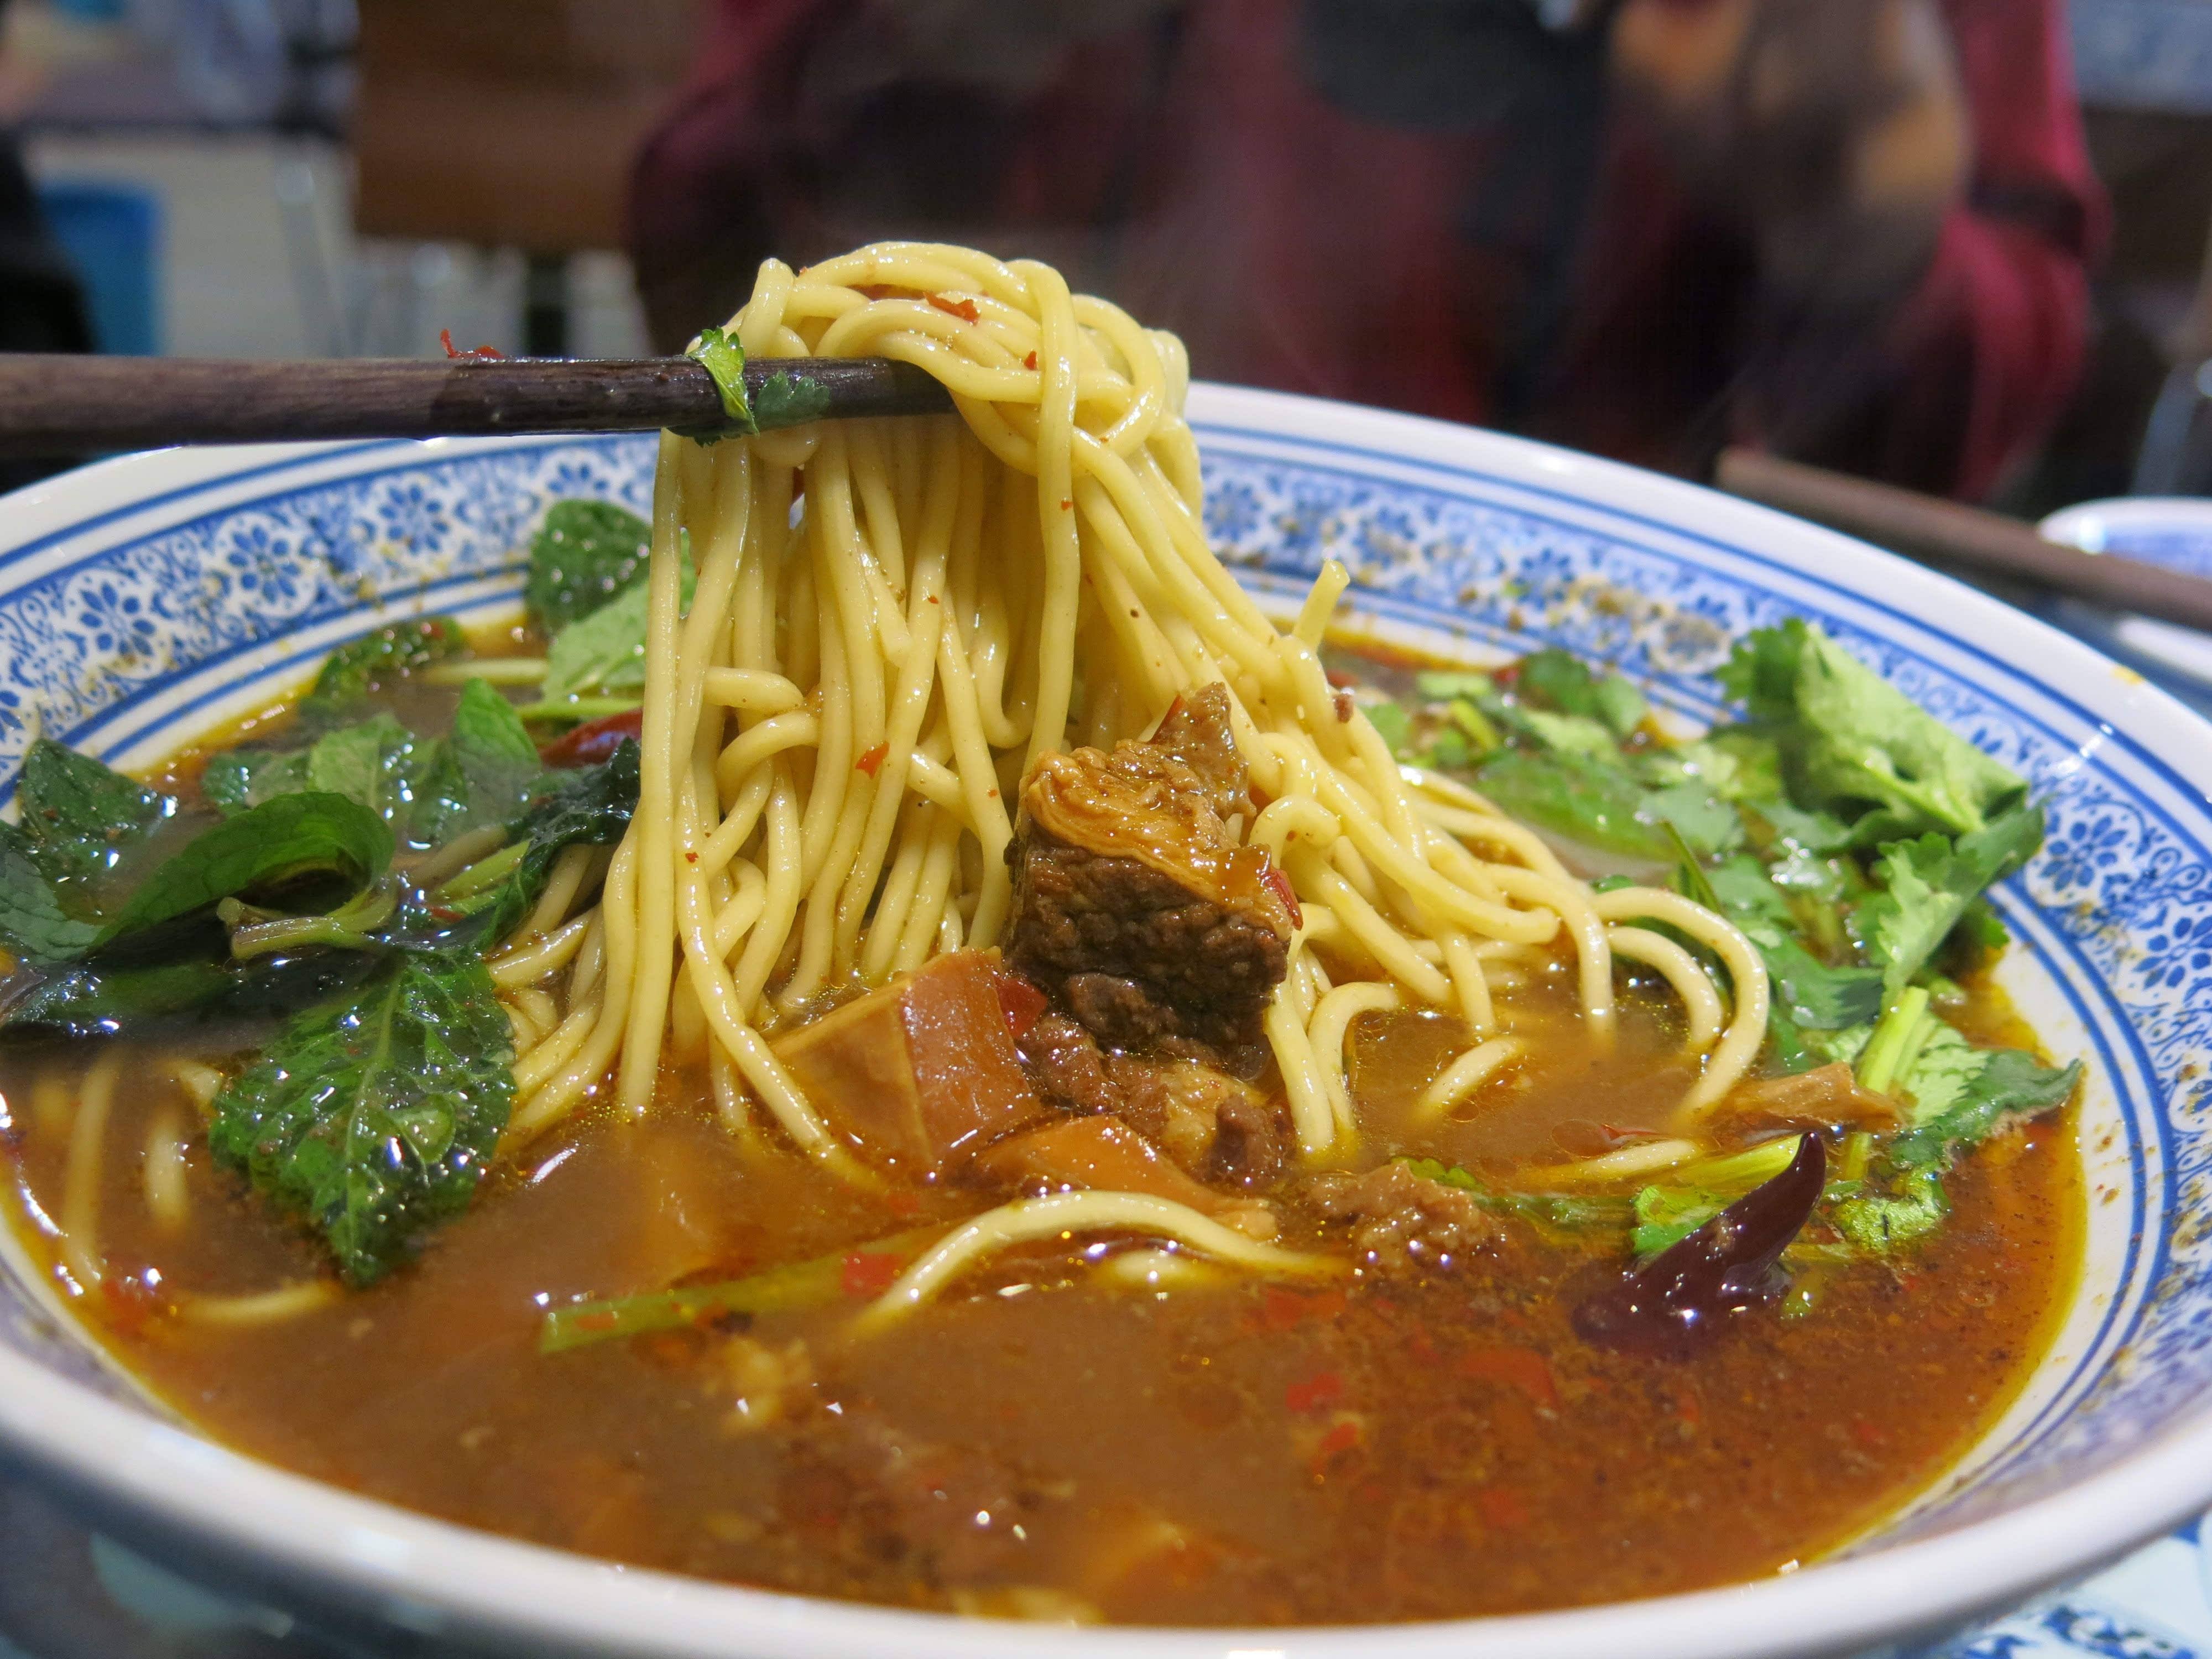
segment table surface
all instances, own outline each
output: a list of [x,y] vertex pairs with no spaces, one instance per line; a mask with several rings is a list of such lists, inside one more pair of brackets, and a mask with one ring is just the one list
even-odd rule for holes
[[[389,1659],[404,1650],[408,1659],[429,1659],[434,1650],[412,1635],[389,1651],[307,1628],[280,1612],[222,1601],[82,1528],[33,1486],[0,1478],[0,1659]],[[2039,1599],[2012,1614],[1913,1659],[2212,1659],[2212,1529],[2199,1521],[2143,1548],[2118,1565],[2069,1590]]]

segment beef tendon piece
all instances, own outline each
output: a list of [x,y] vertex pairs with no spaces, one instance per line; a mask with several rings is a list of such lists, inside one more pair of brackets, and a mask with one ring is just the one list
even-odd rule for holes
[[1089,1189],[1136,1193],[1168,1200],[1210,1215],[1217,1212],[1231,1202],[1198,1183],[1161,1154],[1146,1139],[1114,1116],[1101,1115],[1069,1120],[1026,1131],[995,1144],[976,1161],[978,1170],[1012,1184],[1036,1184],[1048,1191]]
[[921,969],[776,1038],[770,1046],[831,1128],[878,1164],[918,1176],[943,1171],[1044,1110],[1023,1068],[1000,996],[997,951],[962,951],[939,957]]
[[1007,952],[1010,963],[1109,1046],[1141,1048],[1181,1037],[1227,1049],[1259,1045],[1265,1007],[1285,973],[1295,918],[1293,895],[1264,848],[1240,844],[1225,820],[1251,811],[1243,763],[1229,733],[1226,690],[1213,685],[1182,702],[1150,741],[1122,741],[1109,754],[1089,747],[1044,757],[1023,786],[1021,827],[1007,854],[1014,874],[1014,913]]
[[1287,1162],[1293,1133],[1285,1104],[1242,1081],[1198,1062],[1116,1055],[1106,1059],[1106,1070],[1121,1095],[1122,1114],[1129,1122],[1164,1146],[1178,1164],[1200,1180],[1257,1191],[1271,1186]]

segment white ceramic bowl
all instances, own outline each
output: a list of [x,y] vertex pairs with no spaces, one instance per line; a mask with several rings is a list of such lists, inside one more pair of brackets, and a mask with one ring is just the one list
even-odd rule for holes
[[[2086,647],[1963,586],[1844,538],[1698,489],[1584,457],[1440,423],[1244,390],[1195,388],[1213,537],[1256,590],[1287,598],[1332,554],[1355,570],[1354,608],[1374,631],[1483,649],[1554,642],[1614,662],[1686,718],[1715,712],[1711,672],[1736,634],[1792,613],[1812,617],[1946,720],[2031,777],[2051,814],[2046,848],[1996,899],[2018,939],[2005,983],[2056,1054],[2091,1061],[2082,1135],[2092,1185],[2087,1271],[2072,1316],[2022,1398],[1955,1471],[1899,1521],[1838,1557],[1759,1584],[1611,1607],[1465,1623],[1329,1631],[1054,1631],[812,1601],[631,1571],[474,1533],[345,1495],[222,1450],[140,1400],[46,1305],[18,1263],[0,1277],[0,1446],[149,1553],[255,1595],[519,1650],[672,1654],[1484,1655],[1677,1659],[1839,1651],[1939,1632],[2104,1562],[2212,1500],[2212,1208],[2204,1077],[2212,1055],[2212,727]],[[649,441],[528,440],[161,453],[103,464],[9,498],[0,518],[0,772],[10,773],[33,726],[124,764],[145,763],[300,679],[330,645],[367,629],[381,606],[488,616],[514,606],[522,542],[550,499],[592,493],[645,505]]]

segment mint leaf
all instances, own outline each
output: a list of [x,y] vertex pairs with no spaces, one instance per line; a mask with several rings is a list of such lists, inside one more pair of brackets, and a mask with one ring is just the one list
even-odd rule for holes
[[403,823],[411,800],[409,781],[415,755],[414,738],[390,713],[380,713],[370,720],[332,732],[318,740],[307,752],[304,771],[307,789],[341,795],[371,811],[388,823]]
[[434,846],[465,832],[514,818],[544,769],[537,749],[514,705],[487,681],[473,678],[464,686],[448,738],[428,752],[418,769],[416,784],[415,834],[422,842]]
[[511,1031],[489,973],[476,957],[404,956],[381,981],[343,1006],[301,1014],[214,1101],[209,1142],[218,1161],[245,1172],[258,1192],[322,1235],[347,1280],[359,1286],[378,1279],[415,1250],[427,1232],[466,1209],[512,1111]]
[[436,615],[386,625],[337,648],[326,659],[313,685],[298,709],[301,720],[313,726],[343,714],[371,691],[411,670],[462,657],[468,649],[465,631],[453,617]]
[[321,951],[258,959],[241,964],[202,961],[120,968],[77,966],[40,982],[9,1003],[0,1020],[0,1031],[11,1040],[58,1037],[155,1036],[171,1028],[289,1016],[356,987],[381,965],[381,958],[371,952]]
[[104,948],[131,935],[211,907],[220,900],[307,876],[331,875],[357,889],[383,873],[393,847],[391,830],[370,810],[338,794],[313,792],[282,796],[254,807],[202,833],[149,874],[116,916],[95,932],[86,948]]
[[53,888],[36,860],[33,846],[18,825],[0,823],[0,942],[20,957],[38,963],[68,961],[83,954],[100,935],[97,924],[69,915],[62,908]]
[[42,737],[33,744],[24,757],[17,784],[21,823],[33,859],[50,880],[87,881],[112,868],[122,849],[141,840],[157,823],[174,811],[176,802],[89,757]]
[[650,552],[651,528],[645,520],[611,502],[573,500],[556,502],[532,540],[524,599],[531,618],[550,636],[601,608],[641,580]]
[[[650,603],[649,583],[641,580],[634,583],[609,604],[562,629],[553,639],[547,658],[547,673],[540,693],[544,703],[557,703],[576,697],[637,692],[646,680],[646,639]],[[696,578],[687,552],[683,563],[681,604],[689,606]]]
[[625,739],[609,760],[596,767],[562,770],[544,775],[523,811],[510,823],[507,861],[497,879],[458,900],[441,897],[441,908],[459,911],[466,920],[460,927],[428,928],[419,915],[413,917],[416,932],[433,940],[458,937],[498,939],[529,914],[559,853],[574,845],[613,845],[622,839],[634,814],[639,793],[641,751],[635,740]]
[[228,817],[281,794],[297,793],[307,787],[307,750],[283,751],[228,750],[209,759],[201,778],[202,791],[210,803]]

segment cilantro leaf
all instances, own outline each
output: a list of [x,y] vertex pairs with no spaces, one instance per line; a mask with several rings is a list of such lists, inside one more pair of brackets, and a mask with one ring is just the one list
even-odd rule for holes
[[209,1143],[219,1162],[245,1172],[259,1192],[323,1235],[347,1280],[371,1284],[410,1254],[428,1231],[462,1212],[472,1197],[512,1110],[512,1032],[488,971],[475,957],[406,956],[380,981],[345,1005],[297,1015],[246,1071],[222,1089],[213,1103]]
[[1930,1042],[1902,1084],[1917,1096],[1913,1127],[1886,1148],[1891,1163],[1903,1170],[1940,1170],[1948,1166],[1960,1148],[1978,1144],[2014,1119],[2031,1116],[2064,1103],[2078,1085],[2084,1068],[2078,1060],[2062,1068],[2045,1067],[2022,1050],[1966,1048],[1962,1054],[1947,1042],[1939,1047],[1940,1036]]
[[530,617],[551,636],[603,607],[638,582],[645,572],[651,541],[651,527],[643,519],[608,501],[571,500],[555,502],[532,540],[524,599]]
[[2040,806],[2021,805],[2009,809],[1981,829],[1952,841],[1935,833],[1886,846],[1875,872],[1883,887],[1860,902],[1851,920],[1867,959],[1882,968],[1892,996],[1926,965],[1982,890],[2024,863],[2042,842],[2043,817]]
[[1395,702],[1384,702],[1362,705],[1362,710],[1391,752],[1401,757],[1409,750],[1411,739],[1411,719],[1403,707]]
[[1631,683],[1619,674],[1595,674],[1577,657],[1559,648],[1547,648],[1522,659],[1516,684],[1522,695],[1560,714],[1601,722],[1615,738],[1627,736],[1640,725],[1650,711],[1644,699]]
[[1794,618],[1778,629],[1758,630],[1740,643],[1720,677],[1731,696],[1745,700],[1754,721],[1771,729],[1783,742],[1793,781],[1792,799],[1799,807],[1826,808],[1852,821],[1859,845],[1925,831],[1969,834],[2025,799],[2026,781],[1945,726],[1816,628]]
[[1830,1218],[1844,1237],[1864,1254],[1881,1256],[1934,1233],[1948,1218],[1949,1206],[1939,1173],[1930,1168],[1906,1173],[1893,1195],[1867,1194],[1849,1198],[1835,1206]]

